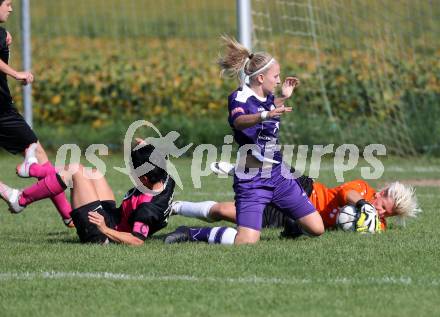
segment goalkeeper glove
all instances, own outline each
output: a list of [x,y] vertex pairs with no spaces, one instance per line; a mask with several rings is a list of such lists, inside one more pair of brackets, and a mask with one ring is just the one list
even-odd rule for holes
[[374,206],[362,199],[356,203],[356,210],[358,211],[359,215],[358,219],[357,219],[355,227],[355,231],[362,233],[375,233],[381,231],[381,225],[378,214]]

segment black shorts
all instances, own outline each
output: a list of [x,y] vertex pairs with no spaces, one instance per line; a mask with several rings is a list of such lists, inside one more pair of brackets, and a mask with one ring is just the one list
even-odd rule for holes
[[[263,219],[262,228],[276,228],[283,227],[286,221],[287,216],[284,215],[281,210],[274,205],[270,204],[265,207],[263,214]],[[299,183],[309,198],[313,190],[313,185],[314,181],[307,176],[303,175],[297,179]],[[293,174],[294,169],[290,170]]]
[[101,214],[104,218],[106,224],[109,228],[114,229],[117,222],[114,211],[116,207],[115,201],[95,201],[90,203],[73,210],[72,209],[71,216],[73,221],[79,237],[82,243],[104,243],[108,241],[107,236],[100,232],[96,225],[89,222],[88,215],[89,211],[96,211]]
[[263,218],[262,227],[265,228],[278,228],[283,227],[285,220],[286,217],[283,212],[275,206],[271,204],[270,204],[265,207],[265,208],[263,212]]
[[0,110],[0,147],[3,148],[12,154],[23,153],[24,151],[29,145],[38,141],[38,139],[34,132],[24,119],[18,112],[15,108],[11,107],[10,109],[4,110]]

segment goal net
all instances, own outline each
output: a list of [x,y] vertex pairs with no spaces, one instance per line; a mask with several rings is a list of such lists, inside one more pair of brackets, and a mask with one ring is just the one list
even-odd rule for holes
[[365,144],[378,143],[386,145],[388,152],[401,155],[438,150],[438,140],[431,133],[440,132],[438,121],[440,113],[438,109],[439,87],[439,53],[440,43],[439,2],[426,0],[416,1],[406,0],[390,1],[376,0],[366,1],[344,0],[252,0],[252,6],[254,47],[258,49],[271,51],[280,61],[283,75],[297,75],[302,82],[295,101],[291,102],[298,113],[287,128],[284,123],[284,143],[300,141]]
[[[96,129],[113,127],[119,122],[143,118],[171,129],[183,129],[201,136],[197,142],[224,142],[221,134],[231,132],[225,120],[226,96],[237,86],[236,82],[221,79],[215,62],[220,51],[220,34],[236,35],[236,0],[211,1],[203,0],[56,0],[31,1],[33,71],[36,79],[33,88],[34,114],[36,124],[44,127],[52,124],[62,129],[67,125],[86,124]],[[404,155],[423,152],[440,152],[439,140],[440,130],[440,66],[440,4],[437,0],[251,0],[254,48],[271,52],[282,64],[282,76],[295,75],[301,79],[301,85],[290,104],[295,110],[282,125],[282,143],[307,144],[353,143],[361,146],[374,143],[386,144],[389,153]],[[20,69],[20,1],[14,1],[14,14],[4,25],[12,34],[11,65]],[[21,86],[11,81],[16,105],[21,106]]]

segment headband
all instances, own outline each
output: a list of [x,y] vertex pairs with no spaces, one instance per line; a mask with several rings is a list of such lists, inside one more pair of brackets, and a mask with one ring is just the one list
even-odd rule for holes
[[265,65],[256,71],[246,76],[250,78],[262,72],[268,68],[275,60],[274,58],[270,58],[272,59]]

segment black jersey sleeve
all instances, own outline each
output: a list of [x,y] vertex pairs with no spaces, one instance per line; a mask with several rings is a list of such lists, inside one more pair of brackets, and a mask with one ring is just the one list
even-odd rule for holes
[[4,49],[8,46],[6,44],[6,40],[7,34],[6,29],[5,29],[2,27],[0,27],[0,50]]
[[[171,209],[171,205],[174,193],[175,182],[170,177],[165,188],[161,193],[153,197],[153,199],[149,202],[143,203],[130,215],[129,222],[133,229],[132,234],[140,239],[144,240],[167,225],[169,214]],[[144,227],[148,225],[148,228]]]

